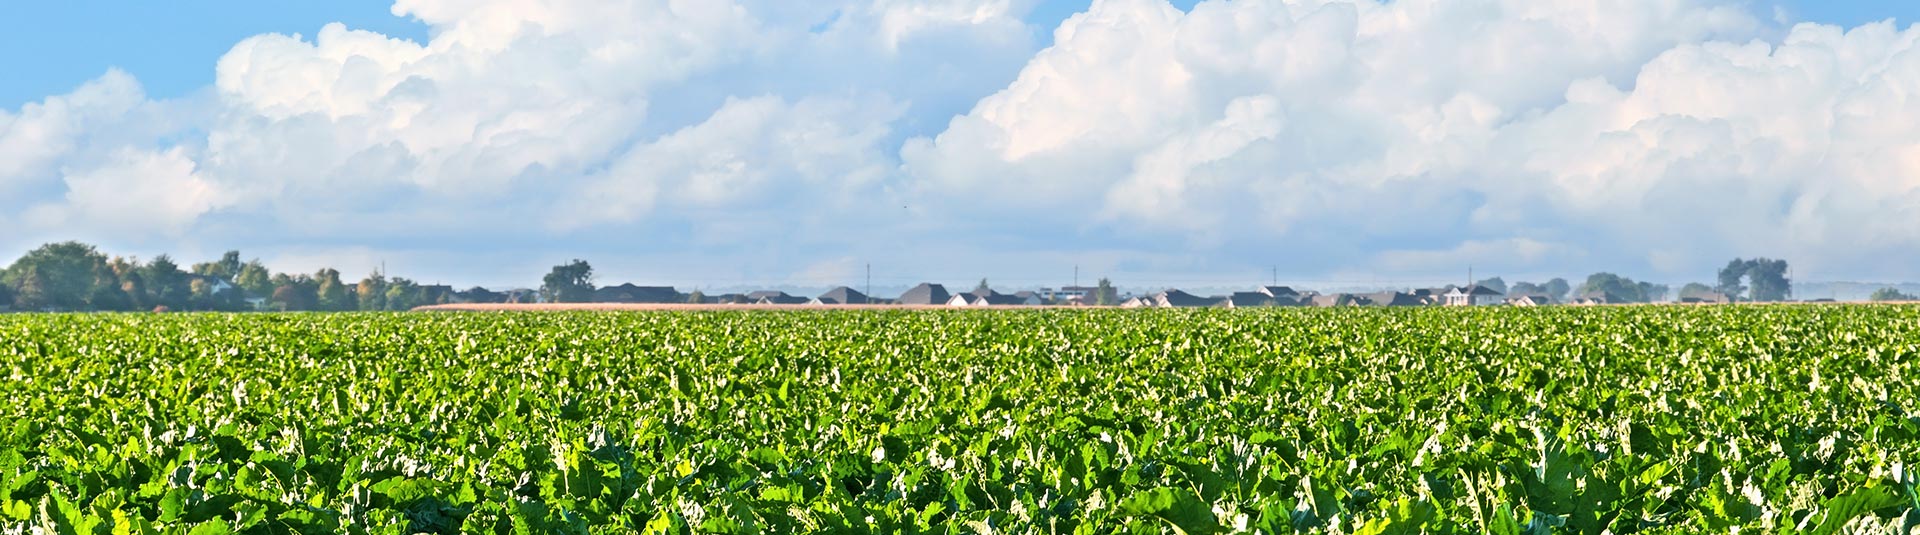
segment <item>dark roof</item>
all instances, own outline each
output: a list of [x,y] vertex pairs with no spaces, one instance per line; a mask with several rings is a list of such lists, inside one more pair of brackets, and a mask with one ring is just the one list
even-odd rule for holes
[[923,283],[909,290],[897,299],[898,303],[904,305],[945,305],[952,297],[942,285],[929,283]]
[[1500,296],[1504,294],[1487,287],[1477,284],[1470,287],[1454,287],[1453,289],[1461,290],[1464,293],[1471,296]]
[[763,297],[754,302],[755,304],[772,305],[797,305],[810,303],[812,300],[808,298],[788,295],[783,293],[776,295]]
[[1263,294],[1272,297],[1297,297],[1301,293],[1287,286],[1262,286],[1257,293]]
[[1394,291],[1371,294],[1365,296],[1371,306],[1402,307],[1423,306],[1426,302],[1421,297],[1413,294]]
[[1220,306],[1226,306],[1236,308],[1261,307],[1276,305],[1277,298],[1262,292],[1237,292],[1220,301]]
[[1011,295],[1018,297],[1024,300],[1025,299],[1032,297],[1036,298],[1039,297],[1039,293],[1032,291],[1020,291]]
[[1170,289],[1154,296],[1153,300],[1156,304],[1171,307],[1190,307],[1195,308],[1212,306],[1220,301],[1216,298],[1212,299],[1200,297],[1175,289]]
[[776,291],[766,290],[764,291],[757,291],[746,294],[749,299],[756,301],[763,299],[775,297],[790,297],[785,291]]
[[630,303],[653,304],[676,303],[683,301],[681,294],[675,289],[671,287],[641,287],[629,283],[618,286],[598,288],[594,293],[594,301],[602,303]]
[[862,293],[845,286],[841,286],[819,296],[819,301],[825,304],[868,304],[870,301],[866,295]]
[[981,298],[985,300],[987,305],[996,306],[1016,306],[1025,304],[1026,299],[1015,295],[1003,294],[995,294]]
[[978,297],[992,297],[1005,295],[989,288],[985,289],[975,288],[977,289],[966,293]]

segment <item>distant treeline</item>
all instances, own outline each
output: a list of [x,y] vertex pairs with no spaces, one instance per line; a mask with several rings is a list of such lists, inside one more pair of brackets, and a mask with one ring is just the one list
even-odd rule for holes
[[457,292],[446,286],[426,285],[376,272],[353,284],[345,283],[336,269],[326,268],[311,274],[273,273],[257,259],[243,262],[239,251],[226,252],[221,258],[184,267],[166,254],[143,262],[136,258],[105,255],[92,245],[76,242],[49,243],[28,253],[0,272],[0,306],[19,311],[139,311],[162,310],[191,311],[353,311],[408,310],[418,306],[454,302],[502,302],[533,297],[492,292],[479,288]]

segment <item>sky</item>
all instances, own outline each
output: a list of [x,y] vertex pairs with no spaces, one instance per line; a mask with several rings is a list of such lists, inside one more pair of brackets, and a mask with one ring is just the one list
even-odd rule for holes
[[1000,281],[1011,286],[1064,285],[1078,271],[1132,285],[1226,285],[1277,278],[1307,286],[1429,284],[1481,273],[1519,280],[1610,271],[1657,281],[1707,280],[1731,257],[1786,257],[1802,280],[1920,280],[1920,98],[1919,3],[1716,0],[923,0],[291,0],[283,2],[78,0],[13,5],[0,33],[0,257],[56,240],[81,239],[118,254],[204,259],[234,248],[286,272],[335,267],[350,275],[378,268],[432,282],[524,287],[567,258],[592,260],[603,281],[708,286],[763,284],[818,286],[861,281],[871,264],[877,283]]

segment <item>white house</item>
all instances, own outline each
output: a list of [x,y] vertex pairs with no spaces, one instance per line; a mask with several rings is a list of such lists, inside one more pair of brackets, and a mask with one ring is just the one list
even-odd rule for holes
[[1455,288],[1443,295],[1446,306],[1490,306],[1504,304],[1503,294],[1481,285],[1475,285],[1467,288]]

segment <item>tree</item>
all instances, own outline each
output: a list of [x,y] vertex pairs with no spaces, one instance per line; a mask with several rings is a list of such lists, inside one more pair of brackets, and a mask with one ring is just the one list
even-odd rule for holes
[[421,289],[417,284],[408,279],[395,277],[388,285],[385,297],[387,310],[398,311],[406,311],[422,305]]
[[1662,302],[1666,301],[1671,289],[1668,285],[1650,283],[1648,282],[1640,282],[1636,284],[1642,300],[1641,302]]
[[1596,293],[1606,293],[1629,303],[1643,303],[1648,302],[1647,287],[1630,279],[1615,274],[1602,272],[1591,275],[1579,289],[1579,293],[1583,294]]
[[237,271],[233,283],[250,297],[268,297],[276,290],[271,281],[271,275],[269,271],[259,260],[255,259],[241,266]]
[[690,304],[704,304],[706,299],[704,294],[701,290],[696,290],[689,295],[688,302]]
[[1873,292],[1869,298],[1872,302],[1906,302],[1920,300],[1920,298],[1902,292],[1895,288],[1888,287],[1879,289]]
[[1097,281],[1095,292],[1095,304],[1098,306],[1112,306],[1117,304],[1118,298],[1117,291],[1108,278],[1102,278]]
[[1502,278],[1498,277],[1494,277],[1480,281],[1474,284],[1485,287],[1504,294],[1509,293],[1509,288]]
[[1522,281],[1514,283],[1505,293],[1515,296],[1540,295],[1546,295],[1547,293],[1543,286],[1535,283]]
[[386,309],[386,295],[389,284],[383,273],[375,272],[358,283],[355,289],[359,309],[363,311],[377,311]]
[[[1790,267],[1786,261],[1763,258],[1750,259],[1734,259],[1718,273],[1719,289],[1728,295],[1737,298],[1744,296],[1750,301],[1767,302],[1783,301],[1791,297],[1791,281],[1786,277]],[[1742,285],[1743,280],[1752,287]],[[1751,294],[1746,294],[1750,288]]]
[[990,285],[988,279],[984,278],[980,280],[973,293],[985,295],[991,292]]
[[543,299],[548,302],[559,303],[578,303],[590,301],[594,290],[592,270],[591,266],[584,260],[575,259],[569,263],[555,266],[551,272],[544,277],[540,292]]
[[156,257],[141,268],[140,272],[145,281],[148,294],[147,304],[158,306],[165,306],[173,310],[184,310],[188,308],[191,297],[190,277],[167,255],[162,254]]
[[1696,298],[1702,298],[1706,297],[1710,294],[1716,293],[1714,288],[1702,283],[1688,283],[1681,288],[1678,295],[1681,299]]
[[1573,290],[1570,284],[1565,278],[1553,278],[1542,286],[1547,295],[1563,302]]
[[5,284],[0,284],[0,308],[11,307],[14,300],[14,296],[12,288]]
[[282,311],[311,311],[317,309],[317,296],[318,282],[307,275],[290,275],[282,273],[274,275],[271,280],[274,288],[269,303]]
[[84,310],[89,308],[89,302],[99,281],[100,268],[106,263],[106,256],[90,245],[70,241],[43,245],[20,258],[0,276],[0,282],[13,288],[17,304],[24,309]]
[[314,278],[317,282],[316,293],[317,310],[328,311],[350,311],[356,308],[354,296],[343,283],[337,270],[330,268],[323,268],[317,272]]

